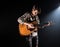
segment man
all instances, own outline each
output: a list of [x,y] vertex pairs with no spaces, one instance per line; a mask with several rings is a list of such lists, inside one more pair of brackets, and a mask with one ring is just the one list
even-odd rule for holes
[[[31,28],[33,29],[34,28],[33,24],[28,24],[35,21],[36,21],[38,25],[39,23],[40,25],[40,20],[38,16],[38,14],[42,13],[41,12],[41,9],[39,9],[34,6],[33,7],[31,13],[26,12],[25,14],[20,17],[19,17],[17,21],[18,21],[18,23],[27,25]],[[28,39],[29,41],[30,47],[32,47],[32,44],[33,46],[32,39],[34,42],[34,46],[33,47],[36,46],[34,47],[38,47],[38,29],[36,27],[33,32],[29,35]]]

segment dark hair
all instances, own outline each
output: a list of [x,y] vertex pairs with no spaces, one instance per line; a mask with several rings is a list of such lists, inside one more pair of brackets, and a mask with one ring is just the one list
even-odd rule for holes
[[37,7],[39,6],[34,5],[32,8],[32,9],[37,10],[38,10],[39,13],[41,13],[41,8]]

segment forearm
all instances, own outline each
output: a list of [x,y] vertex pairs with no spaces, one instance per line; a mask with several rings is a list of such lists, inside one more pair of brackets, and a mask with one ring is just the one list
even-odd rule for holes
[[19,17],[17,21],[19,22],[17,23],[23,24],[29,15],[27,14],[29,13],[25,13],[25,14],[20,17]]
[[22,19],[18,18],[17,22],[18,20],[18,23],[23,24],[24,24],[28,25],[29,24]]
[[23,24],[25,22],[21,20],[23,19],[18,18],[18,20],[17,18],[18,23]]

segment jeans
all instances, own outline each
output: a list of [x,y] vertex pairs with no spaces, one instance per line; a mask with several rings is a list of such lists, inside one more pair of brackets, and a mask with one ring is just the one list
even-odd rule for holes
[[38,47],[38,35],[33,37],[31,34],[30,36],[25,39],[28,40],[29,47]]

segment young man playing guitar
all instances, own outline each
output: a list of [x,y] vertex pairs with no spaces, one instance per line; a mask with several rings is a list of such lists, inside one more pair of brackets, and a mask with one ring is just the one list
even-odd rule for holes
[[[41,12],[41,8],[40,10],[34,6],[33,7],[31,13],[26,12],[25,14],[18,18],[18,20],[17,20],[19,24],[19,33],[23,36],[28,36],[28,40],[29,40],[30,47],[32,47],[32,39],[36,38],[35,39],[35,47],[38,47],[38,27],[34,25],[37,24],[35,25],[40,24],[40,20],[38,16],[38,14],[42,13]],[[49,23],[45,26],[49,26],[50,25],[50,21]],[[43,25],[43,27],[44,27],[44,26]],[[34,40],[33,39],[33,41],[34,41]]]

